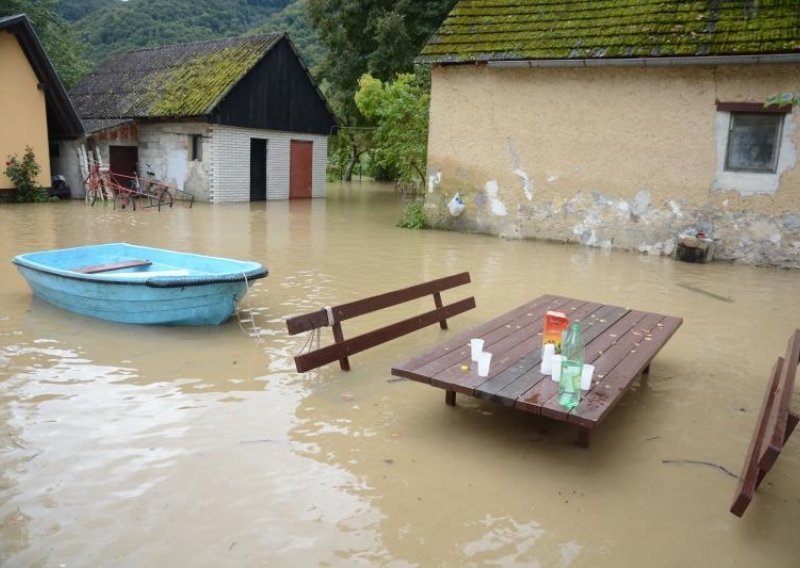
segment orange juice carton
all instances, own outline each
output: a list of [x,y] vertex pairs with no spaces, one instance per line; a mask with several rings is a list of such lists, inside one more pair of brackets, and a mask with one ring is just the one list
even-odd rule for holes
[[564,313],[555,311],[547,311],[544,318],[544,328],[542,340],[542,347],[548,343],[554,343],[556,354],[561,352],[562,333],[568,328],[568,319]]

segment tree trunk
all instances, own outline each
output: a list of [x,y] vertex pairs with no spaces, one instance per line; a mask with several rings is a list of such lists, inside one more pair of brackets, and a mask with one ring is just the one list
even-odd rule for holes
[[343,180],[348,182],[352,180],[352,173],[355,165],[358,159],[358,153],[356,145],[354,138],[350,135],[348,135],[348,139],[350,151],[350,155],[348,163],[344,171],[343,176]]

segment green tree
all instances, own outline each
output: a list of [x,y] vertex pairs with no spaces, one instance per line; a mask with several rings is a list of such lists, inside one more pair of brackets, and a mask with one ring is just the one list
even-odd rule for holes
[[310,18],[328,52],[320,70],[324,90],[336,113],[346,126],[342,134],[347,138],[350,149],[350,160],[344,171],[344,179],[349,180],[354,166],[364,149],[356,135],[368,122],[356,106],[354,98],[360,77],[366,73],[382,81],[392,80],[398,73],[412,72],[414,59],[424,44],[437,28],[457,0],[307,0]]
[[0,5],[0,17],[21,14],[26,14],[33,26],[42,44],[62,83],[68,89],[78,81],[88,70],[88,63],[84,60],[78,37],[71,28],[55,11],[57,0],[1,0]]
[[424,183],[430,95],[414,74],[398,74],[394,82],[384,82],[368,74],[363,75],[359,81],[359,89],[354,98],[359,111],[368,119],[375,120],[377,125],[373,137],[373,156],[376,165],[391,171],[396,171],[398,175],[397,181],[406,186],[418,186]]

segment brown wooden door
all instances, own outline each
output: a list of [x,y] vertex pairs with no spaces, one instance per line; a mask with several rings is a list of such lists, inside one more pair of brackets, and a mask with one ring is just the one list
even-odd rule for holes
[[[111,145],[109,148],[109,166],[113,177],[113,181],[126,187],[130,187],[131,178],[137,176],[138,147],[134,146],[117,146]],[[118,176],[113,174],[120,174]]]
[[313,142],[307,141],[292,140],[290,150],[290,199],[312,198],[312,168]]

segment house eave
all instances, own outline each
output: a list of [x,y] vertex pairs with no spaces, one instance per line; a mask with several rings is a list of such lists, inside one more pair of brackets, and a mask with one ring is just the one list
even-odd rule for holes
[[[630,67],[635,66],[654,67],[658,66],[735,65],[766,64],[800,64],[800,53],[790,53],[788,54],[759,54],[737,55],[699,56],[669,57],[623,58],[545,59],[518,59],[459,62],[463,63],[484,63],[492,68],[530,68],[553,67]],[[438,62],[444,65],[456,63],[454,62]]]

